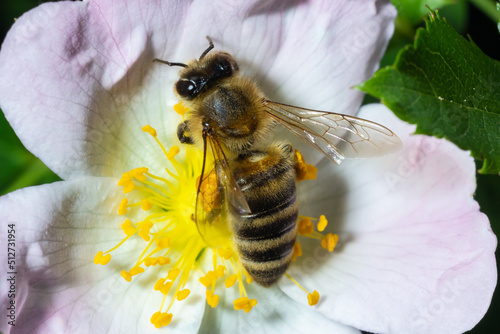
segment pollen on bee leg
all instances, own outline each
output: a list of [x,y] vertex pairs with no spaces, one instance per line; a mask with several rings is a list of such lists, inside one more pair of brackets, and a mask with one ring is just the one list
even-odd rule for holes
[[297,182],[299,182],[305,180],[311,180],[316,179],[317,168],[311,164],[307,164],[303,156],[299,151],[295,149],[295,154],[296,168],[295,166],[296,172],[296,176]]

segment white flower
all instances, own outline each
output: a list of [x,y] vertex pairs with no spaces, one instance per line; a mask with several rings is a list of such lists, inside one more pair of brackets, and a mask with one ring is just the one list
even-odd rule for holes
[[[0,106],[24,145],[62,178],[62,182],[19,190],[0,198],[3,224],[16,224],[16,327],[1,322],[1,332],[58,333],[159,332],[149,321],[160,308],[166,314],[161,292],[152,289],[158,279],[167,275],[169,265],[150,267],[127,283],[119,272],[130,271],[145,246],[148,233],[135,235],[113,252],[111,261],[103,266],[92,263],[96,253],[114,248],[125,236],[124,218],[116,213],[124,195],[118,183],[123,173],[145,165],[158,176],[168,167],[176,176],[175,166],[169,164],[154,140],[140,129],[145,125],[152,125],[167,148],[177,145],[175,130],[182,118],[171,110],[176,101],[172,87],[178,71],[152,62],[153,57],[181,62],[197,57],[206,47],[205,35],[212,36],[217,48],[231,52],[246,75],[254,77],[272,100],[318,109],[354,114],[361,103],[362,94],[349,88],[372,76],[392,31],[395,11],[388,1],[215,1],[211,2],[163,1],[100,1],[47,3],[20,17],[7,36],[0,53]],[[211,253],[206,261],[193,258],[203,273],[195,271],[195,263],[184,284],[191,290],[187,299],[173,302],[171,323],[163,331],[225,333],[264,331],[281,332],[355,333],[361,330],[388,333],[425,333],[462,332],[474,326],[486,312],[496,281],[494,250],[497,242],[489,227],[489,223],[472,198],[475,186],[473,159],[448,142],[423,136],[409,136],[415,128],[399,121],[381,105],[364,106],[360,115],[388,126],[400,136],[405,146],[400,154],[372,160],[348,161],[337,167],[310,150],[301,150],[318,168],[318,180],[301,183],[299,193],[301,215],[317,217],[324,213],[330,222],[326,231],[339,234],[339,247],[332,253],[324,252],[317,242],[301,241],[303,253],[288,271],[307,289],[321,292],[320,303],[308,307],[305,293],[285,278],[270,289],[244,283],[247,294],[259,302],[248,314],[232,309],[239,289],[216,286],[220,299],[216,308],[206,305],[206,288],[197,280],[210,270]],[[196,170],[199,161],[181,155],[177,167]],[[173,255],[192,250],[186,241],[172,251]],[[130,215],[148,216],[147,211],[132,207]],[[7,305],[11,297],[2,289],[2,305]],[[174,210],[175,219],[191,220]],[[184,197],[166,196],[174,202]]]

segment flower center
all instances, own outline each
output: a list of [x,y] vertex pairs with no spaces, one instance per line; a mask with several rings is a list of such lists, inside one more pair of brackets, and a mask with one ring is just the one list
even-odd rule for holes
[[[257,300],[249,298],[244,285],[252,283],[252,279],[244,269],[232,243],[230,227],[226,219],[213,220],[206,224],[200,223],[196,224],[194,217],[198,185],[202,167],[202,154],[194,149],[186,150],[182,158],[178,158],[180,151],[179,146],[172,146],[168,151],[159,140],[155,129],[148,125],[143,127],[143,131],[148,133],[154,138],[172,167],[165,169],[166,175],[160,176],[151,173],[147,167],[136,168],[124,173],[117,184],[122,187],[125,195],[118,208],[118,214],[126,217],[121,227],[125,235],[122,241],[106,252],[99,251],[95,256],[94,263],[104,265],[110,262],[112,252],[132,238],[140,238],[144,243],[144,247],[129,270],[121,270],[121,275],[128,283],[136,276],[155,267],[169,267],[166,275],[164,270],[153,286],[154,290],[163,295],[162,301],[158,311],[151,316],[151,323],[157,328],[168,325],[172,321],[173,314],[169,312],[174,302],[186,299],[190,293],[188,286],[190,276],[194,270],[202,271],[203,275],[198,281],[206,288],[206,301],[213,308],[218,305],[219,297],[215,290],[223,288],[217,282],[223,280],[225,288],[237,287],[240,295],[233,303],[234,309],[248,312],[257,304]],[[299,235],[321,240],[321,246],[331,252],[335,246],[338,237],[329,233],[325,236],[321,234],[328,222],[322,215],[319,220],[309,217],[302,217],[298,225]],[[218,191],[215,171],[204,175],[200,190],[198,208],[208,214],[221,209],[221,201]],[[300,152],[296,151],[297,171],[297,180],[315,179],[316,168],[306,164]],[[318,292],[309,293],[294,278],[284,274],[308,294],[309,305],[315,305],[319,299]],[[300,244],[295,242],[292,261],[303,254]],[[176,105],[176,111],[183,111],[182,106]],[[312,221],[317,221],[317,232]]]

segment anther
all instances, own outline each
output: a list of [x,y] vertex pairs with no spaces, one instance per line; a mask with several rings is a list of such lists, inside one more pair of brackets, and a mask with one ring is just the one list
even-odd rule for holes
[[185,114],[189,109],[185,107],[182,103],[183,102],[179,102],[179,103],[173,106],[174,111],[180,115],[184,117]]
[[317,304],[319,300],[320,297],[318,292],[315,290],[314,289],[313,293],[308,294],[308,302],[310,306],[313,306]]
[[338,235],[336,234],[328,233],[321,241],[321,247],[324,249],[328,249],[329,252],[332,252],[334,249],[338,241]]
[[119,207],[118,212],[119,215],[123,215],[127,213],[128,198],[124,198],[120,203]]
[[111,254],[102,255],[104,254],[102,253],[104,252],[100,251],[95,255],[94,259],[94,263],[97,264],[105,265],[106,264],[111,260]]
[[299,221],[298,226],[298,233],[301,235],[307,235],[311,234],[314,230],[314,228],[313,224],[311,220],[307,218],[306,218]]
[[157,137],[157,133],[155,129],[149,125],[146,125],[142,127],[142,131],[149,133],[151,136],[156,137]]
[[323,215],[321,215],[317,224],[317,228],[319,232],[322,232],[326,227],[328,222],[327,221],[326,217]]

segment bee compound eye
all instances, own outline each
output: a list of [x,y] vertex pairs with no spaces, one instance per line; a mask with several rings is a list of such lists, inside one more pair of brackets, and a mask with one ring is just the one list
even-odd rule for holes
[[222,59],[217,63],[215,71],[217,77],[226,77],[231,75],[233,71],[233,69],[231,63],[226,59]]
[[196,95],[197,91],[197,86],[194,81],[188,80],[179,80],[176,84],[176,89],[177,93],[183,97],[193,97]]

